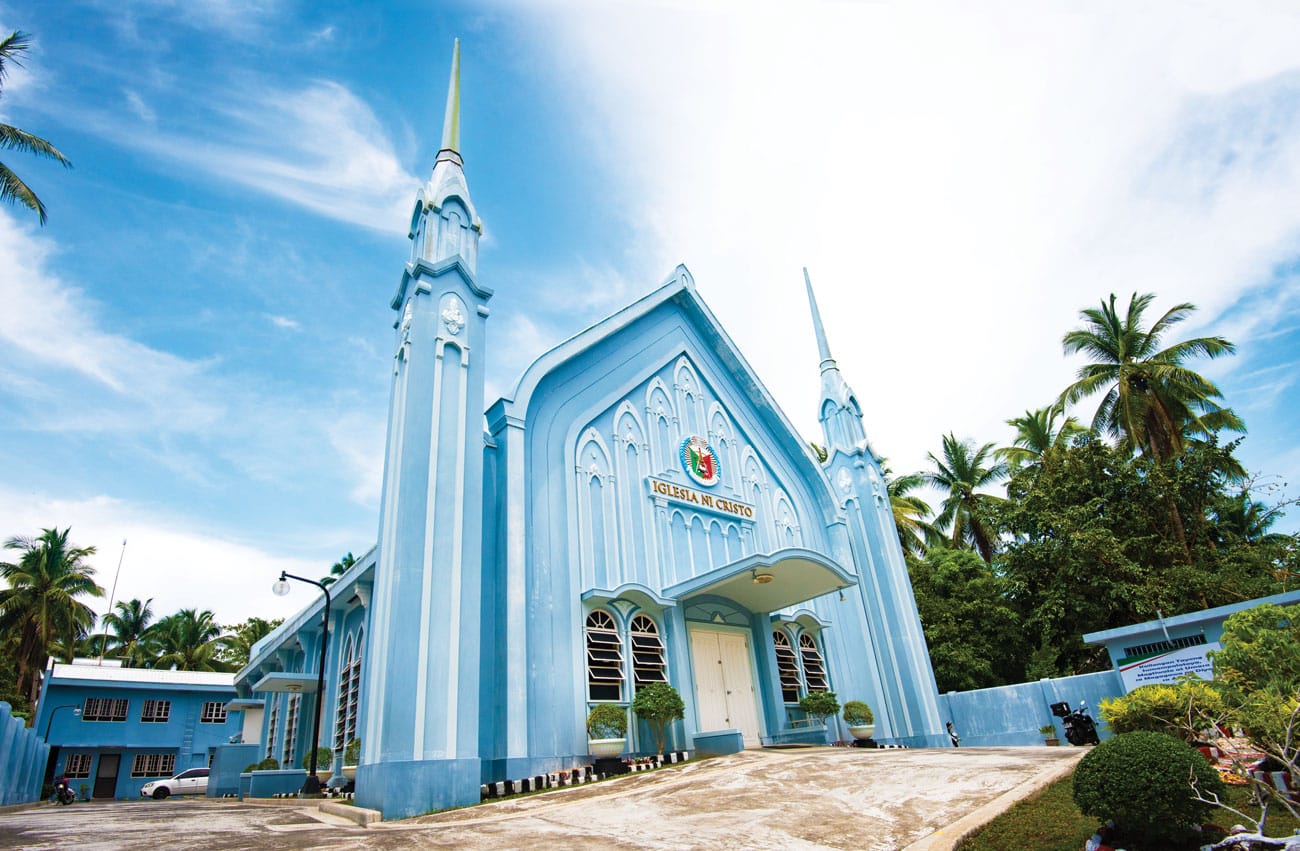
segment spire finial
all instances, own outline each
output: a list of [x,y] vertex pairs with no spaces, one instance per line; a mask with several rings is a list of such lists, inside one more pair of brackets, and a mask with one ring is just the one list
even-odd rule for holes
[[460,111],[459,107],[460,93],[459,89],[460,63],[459,38],[454,43],[451,71],[445,113],[442,141],[439,155],[440,159],[446,151],[459,156],[460,136]]
[[810,307],[821,360],[824,366],[827,361],[833,361],[829,348],[817,303],[815,297],[807,268],[804,266],[803,270]]

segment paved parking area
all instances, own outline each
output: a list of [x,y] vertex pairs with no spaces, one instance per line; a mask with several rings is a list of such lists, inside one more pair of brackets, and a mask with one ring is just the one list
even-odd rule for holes
[[542,846],[572,849],[902,849],[939,851],[1003,806],[1070,769],[1083,750],[1038,747],[871,751],[831,748],[784,751],[752,751],[594,784],[532,795],[365,829],[323,814],[303,802],[244,803],[201,799],[37,806],[0,812],[0,848],[101,850],[131,848],[207,849],[286,848],[290,849],[413,848],[510,849]]

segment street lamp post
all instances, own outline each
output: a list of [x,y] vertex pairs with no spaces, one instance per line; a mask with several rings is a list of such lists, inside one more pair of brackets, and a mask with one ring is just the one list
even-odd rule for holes
[[51,730],[52,723],[56,714],[59,710],[67,708],[74,709],[74,716],[80,716],[81,709],[79,704],[68,704],[66,705],[60,705],[53,708],[48,716],[46,728],[44,732],[43,741],[48,742],[49,735]]
[[287,579],[304,582],[320,588],[325,598],[317,689],[317,704],[313,727],[308,775],[300,793],[305,796],[319,797],[321,793],[321,783],[317,773],[317,754],[319,747],[319,737],[324,699],[324,677],[331,605],[331,598],[327,587],[318,581],[282,572],[279,580],[273,584],[272,591],[278,596],[288,595],[290,587]]

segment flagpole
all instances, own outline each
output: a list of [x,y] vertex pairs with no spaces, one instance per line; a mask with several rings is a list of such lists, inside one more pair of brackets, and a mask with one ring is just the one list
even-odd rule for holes
[[[117,585],[124,556],[127,541],[124,537],[118,563],[105,617],[111,614]],[[106,647],[107,633],[103,618],[101,618],[101,648],[97,664],[101,667],[104,656]]]

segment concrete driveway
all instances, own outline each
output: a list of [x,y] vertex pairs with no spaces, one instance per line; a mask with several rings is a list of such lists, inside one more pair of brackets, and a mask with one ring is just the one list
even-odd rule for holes
[[1084,750],[1030,747],[875,751],[833,748],[747,752],[589,785],[559,790],[363,829],[300,802],[245,803],[188,799],[113,803],[79,803],[67,808],[44,805],[0,813],[0,848],[45,849],[104,849],[166,847],[171,849],[316,848],[424,848],[505,849],[560,846],[566,849],[899,849],[939,851],[1011,803],[1070,770]]

